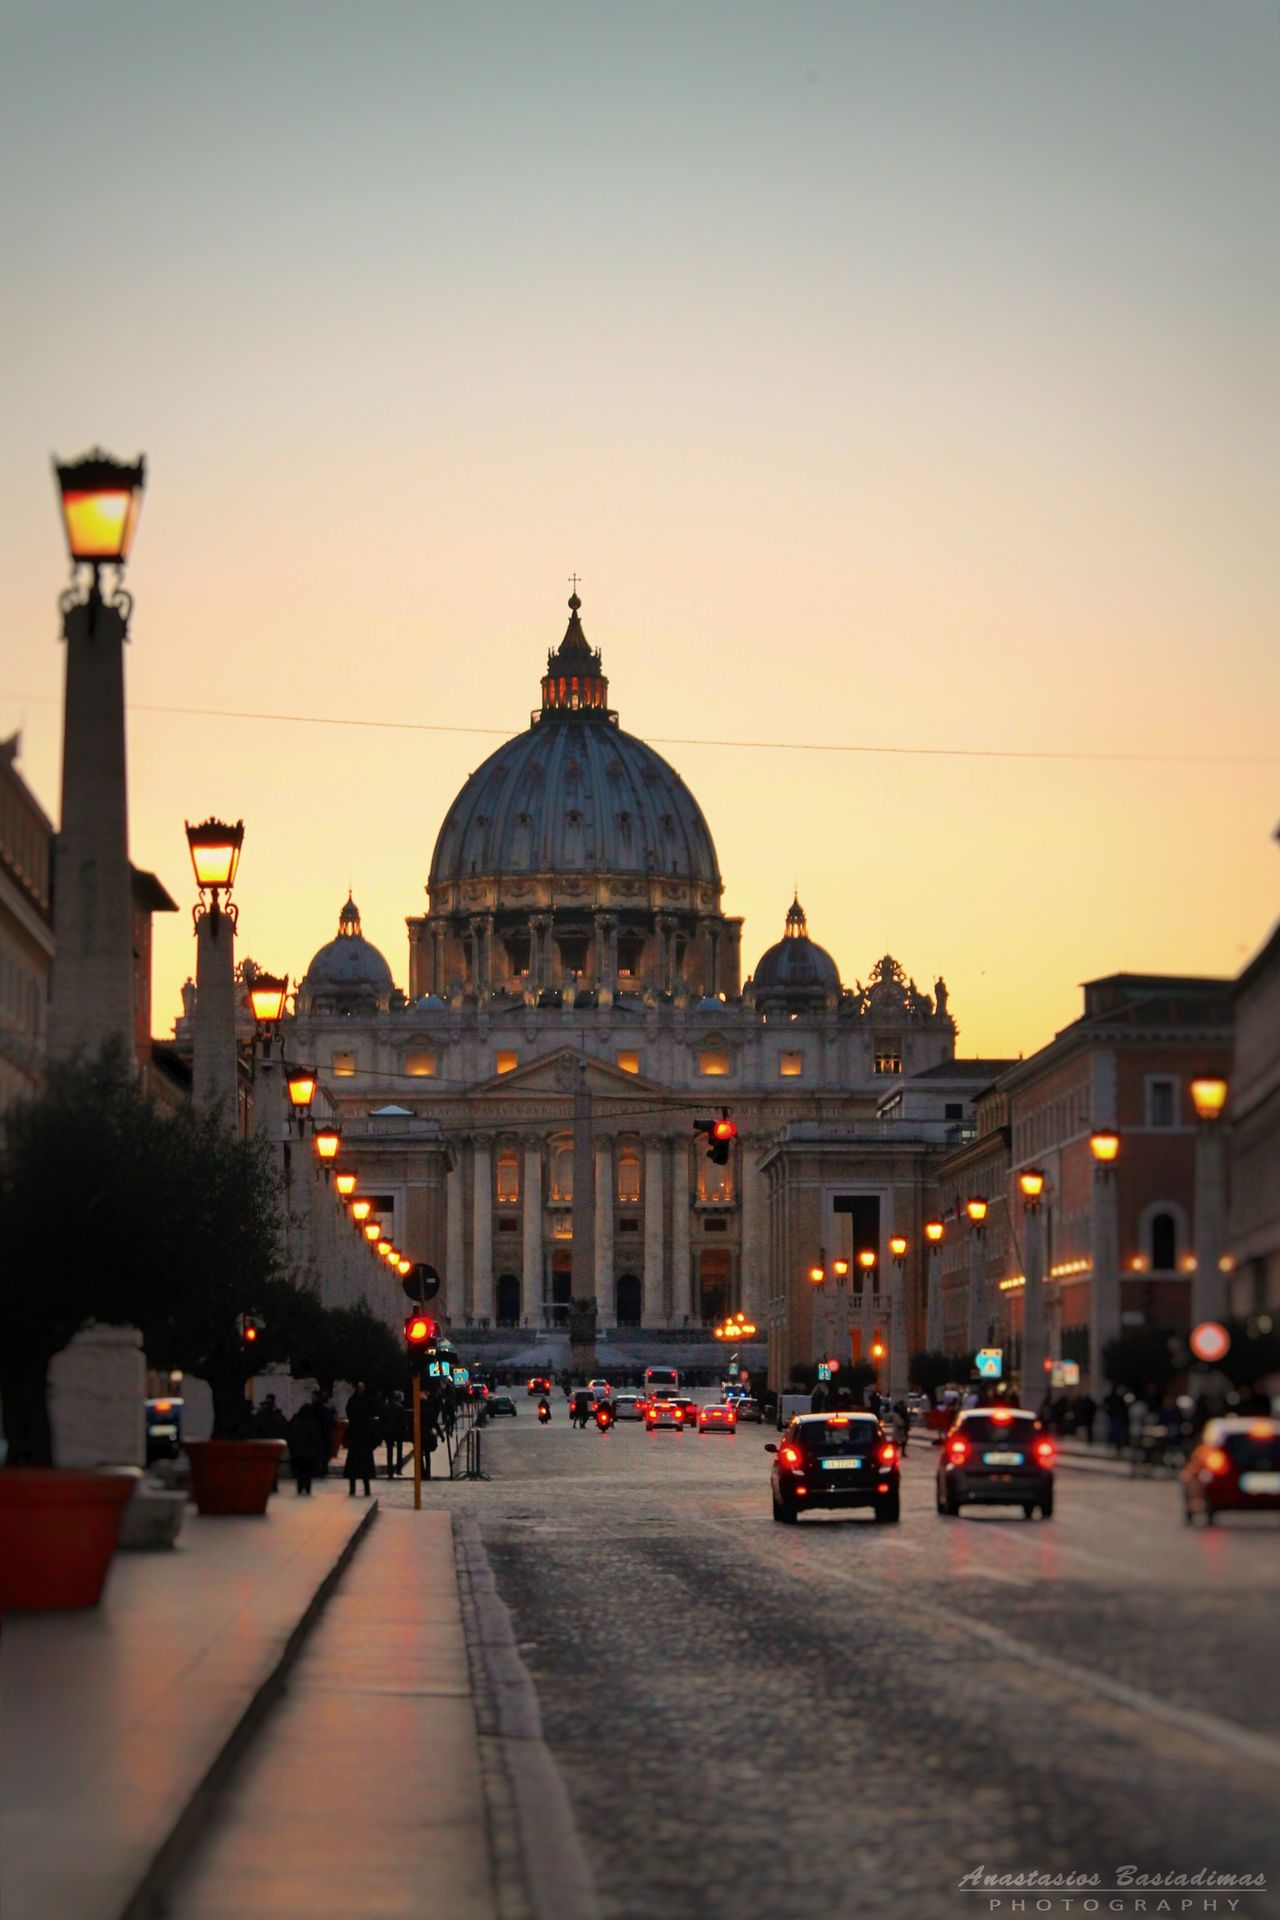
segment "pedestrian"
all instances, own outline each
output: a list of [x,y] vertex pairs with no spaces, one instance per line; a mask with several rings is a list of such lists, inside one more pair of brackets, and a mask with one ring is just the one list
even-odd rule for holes
[[252,1425],[253,1438],[266,1439],[287,1438],[288,1422],[278,1404],[274,1393],[268,1393],[255,1413]]
[[325,1432],[321,1409],[322,1396],[317,1390],[298,1409],[288,1424],[287,1437],[291,1465],[298,1495],[311,1495],[314,1476],[320,1465],[325,1444]]
[[347,1452],[345,1472],[349,1489],[349,1497],[354,1497],[356,1480],[360,1479],[363,1483],[365,1498],[371,1495],[371,1480],[377,1472],[374,1451],[379,1433],[376,1415],[376,1401],[362,1380],[347,1401]]
[[899,1448],[902,1458],[907,1457],[910,1423],[910,1413],[904,1400],[900,1398],[893,1406],[891,1424],[892,1437]]
[[406,1414],[403,1391],[395,1391],[384,1404],[382,1415],[384,1438],[387,1456],[387,1478],[397,1477],[402,1472],[405,1432]]
[[1098,1405],[1090,1393],[1085,1393],[1078,1402],[1078,1430],[1082,1431],[1086,1443],[1092,1447],[1094,1436],[1094,1423]]
[[334,1437],[337,1425],[337,1412],[333,1402],[331,1386],[321,1386],[314,1397],[322,1427],[323,1444],[317,1474],[318,1478],[327,1478],[330,1464],[335,1454]]

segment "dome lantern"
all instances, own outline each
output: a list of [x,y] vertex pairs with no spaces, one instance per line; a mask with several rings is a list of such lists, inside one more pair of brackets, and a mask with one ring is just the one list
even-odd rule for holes
[[569,600],[570,618],[559,649],[548,653],[547,673],[541,682],[543,714],[565,714],[585,711],[594,714],[606,713],[608,709],[608,679],[603,675],[601,651],[590,648],[579,618],[581,601],[575,590]]

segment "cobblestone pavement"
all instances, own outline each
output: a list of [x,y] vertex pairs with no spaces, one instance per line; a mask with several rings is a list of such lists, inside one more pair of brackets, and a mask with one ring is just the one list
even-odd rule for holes
[[[652,1434],[629,1424],[606,1436],[521,1419],[489,1430],[487,1484],[434,1488],[428,1498],[475,1517],[537,1691],[546,1737],[565,1778],[607,1920],[794,1914],[819,1902],[834,1912],[946,1917],[994,1909],[957,1884],[970,1869],[1099,1873],[1104,1889],[1127,1862],[1147,1872],[1280,1872],[1273,1596],[1280,1571],[1280,1529],[1269,1519],[1228,1522],[1207,1533],[1182,1526],[1176,1486],[1062,1473],[1052,1523],[994,1511],[942,1521],[933,1510],[933,1449],[916,1443],[907,1462],[901,1527],[876,1527],[868,1516],[810,1515],[792,1530],[770,1520],[764,1427],[725,1436]],[[1242,1894],[1235,1910],[1262,1919],[1275,1894]]]

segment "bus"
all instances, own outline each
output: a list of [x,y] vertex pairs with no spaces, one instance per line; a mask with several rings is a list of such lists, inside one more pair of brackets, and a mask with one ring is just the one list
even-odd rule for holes
[[671,1367],[646,1367],[644,1374],[644,1393],[646,1400],[651,1400],[656,1396],[665,1397],[677,1394],[680,1384],[679,1370]]

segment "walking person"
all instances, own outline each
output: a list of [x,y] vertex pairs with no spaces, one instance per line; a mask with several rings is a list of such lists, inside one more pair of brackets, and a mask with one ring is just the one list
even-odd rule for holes
[[910,1424],[910,1414],[904,1400],[900,1398],[894,1404],[892,1409],[891,1426],[892,1437],[899,1450],[901,1456],[904,1460],[907,1454]]
[[346,1404],[347,1430],[347,1451],[345,1471],[349,1489],[349,1497],[354,1497],[357,1478],[362,1481],[366,1499],[371,1493],[371,1480],[376,1474],[375,1449],[379,1432],[376,1414],[376,1401],[364,1382],[359,1382]]
[[287,1437],[291,1465],[295,1480],[296,1494],[311,1496],[314,1476],[320,1466],[326,1441],[321,1409],[321,1394],[316,1390],[297,1410],[288,1424]]
[[332,1396],[332,1388],[321,1386],[313,1396],[322,1430],[322,1448],[316,1477],[328,1478],[329,1465],[334,1456],[334,1436],[337,1424],[337,1415]]

